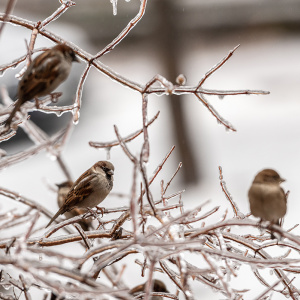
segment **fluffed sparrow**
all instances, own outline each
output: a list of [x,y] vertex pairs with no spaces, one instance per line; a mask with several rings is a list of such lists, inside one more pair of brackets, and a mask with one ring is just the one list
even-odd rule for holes
[[[59,207],[59,208],[64,205],[65,199],[73,185],[73,181],[66,181],[60,184],[57,184],[58,189],[57,198],[57,203]],[[64,213],[64,215],[67,219],[86,213],[85,209],[79,208],[74,208],[73,210],[68,212]],[[83,219],[78,222],[84,231],[87,231],[91,225],[91,220],[87,219]]]
[[66,212],[70,211],[75,208],[84,208],[82,209],[92,208],[96,206],[103,201],[112,189],[113,185],[113,181],[114,167],[112,163],[107,161],[98,161],[89,169],[85,172],[75,181],[67,195],[63,204],[47,225],[46,228],[60,215]]
[[18,85],[18,99],[13,110],[7,120],[4,123],[6,127],[10,125],[15,114],[25,102],[37,97],[46,96],[56,89],[61,83],[67,79],[71,69],[72,62],[79,62],[72,48],[64,44],[59,44],[37,56],[28,67]]
[[287,206],[287,202],[286,195],[284,191],[280,186],[281,183],[285,181],[285,179],[282,179],[279,174],[275,171],[271,169],[264,169],[256,175],[250,188],[248,194],[249,199],[250,203],[250,208],[252,215],[261,218],[262,221],[269,221],[273,224],[279,225],[279,220],[286,214]]
[[[166,286],[162,281],[155,279],[153,281],[153,287],[152,292],[156,292],[169,293],[169,292],[166,287]],[[129,293],[134,296],[136,296],[140,293],[144,292],[146,285],[146,283],[139,285],[131,289]],[[153,296],[149,299],[152,300],[163,300],[163,297],[159,296]]]

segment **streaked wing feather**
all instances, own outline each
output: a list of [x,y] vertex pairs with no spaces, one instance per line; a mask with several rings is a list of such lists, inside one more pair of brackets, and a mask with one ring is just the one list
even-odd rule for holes
[[[23,89],[22,94],[24,96],[21,96],[24,101],[32,99],[37,95],[39,94],[45,90],[47,86],[47,83],[45,82],[40,82],[36,81],[35,84],[27,85],[25,85],[26,89]],[[31,81],[34,82],[34,81],[35,80]]]
[[[59,58],[48,55],[41,58],[37,57],[33,64],[24,75],[23,81],[24,79],[32,84],[26,84],[20,85],[21,89],[19,92],[19,97],[26,101],[31,99],[38,95],[47,89],[47,88],[51,83],[50,76],[54,80],[59,74],[59,68],[56,67],[59,65]],[[46,63],[40,61],[47,59]]]
[[60,64],[60,60],[58,57],[50,56],[52,57],[47,57],[43,63],[39,64],[35,67],[36,72],[32,74],[36,80],[44,81],[48,81],[49,80],[49,76],[54,77],[54,78],[58,76],[59,72],[59,68],[56,67]]
[[88,170],[80,176],[77,180],[73,185],[66,198],[65,203],[66,205],[71,206],[75,205],[75,203],[78,203],[82,201],[93,192],[93,188],[91,184],[91,180],[96,177],[96,174],[92,173],[93,174],[86,175],[86,173],[90,171]]

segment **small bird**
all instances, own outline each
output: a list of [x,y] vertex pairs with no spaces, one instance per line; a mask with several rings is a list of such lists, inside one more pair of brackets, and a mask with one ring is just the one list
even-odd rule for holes
[[[169,293],[169,292],[166,287],[166,286],[162,281],[155,279],[153,281],[153,287],[152,292],[156,292]],[[134,296],[136,296],[140,293],[142,293],[145,291],[146,283],[139,285],[131,289],[129,293]],[[163,300],[163,297],[159,296],[153,296],[149,299],[152,300]]]
[[[71,70],[72,62],[79,62],[79,60],[76,56],[72,48],[64,44],[59,44],[47,50],[35,58],[28,67],[18,85],[18,99],[8,119],[4,122],[5,126],[10,126],[13,118],[16,113],[24,103],[36,97],[46,96],[56,89],[62,82],[66,80]],[[36,102],[38,104],[37,99]]]
[[63,204],[47,225],[46,228],[60,215],[72,210],[77,207],[86,209],[95,207],[105,199],[112,189],[113,185],[114,166],[111,162],[105,161],[99,161],[96,163],[79,177],[72,186],[65,199]]
[[287,206],[287,202],[286,195],[284,191],[280,186],[281,183],[285,181],[285,179],[282,179],[278,173],[272,169],[264,169],[256,175],[250,188],[248,194],[249,199],[250,203],[250,209],[253,216],[261,218],[262,221],[268,221],[274,224],[279,225],[279,220],[286,214]]
[[[57,198],[57,203],[59,207],[59,208],[64,205],[65,199],[68,194],[68,193],[73,185],[73,181],[66,181],[60,184],[57,184],[58,189]],[[86,212],[84,209],[80,208],[74,208],[73,210],[65,213],[64,216],[68,219],[85,213]],[[87,231],[91,225],[92,224],[91,220],[87,219],[83,219],[78,222],[84,231]]]

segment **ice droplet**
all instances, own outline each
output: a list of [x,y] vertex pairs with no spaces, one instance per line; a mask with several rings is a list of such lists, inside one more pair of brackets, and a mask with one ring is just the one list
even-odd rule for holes
[[2,284],[2,287],[6,290],[10,289],[11,285],[12,284]]
[[20,71],[20,72],[15,75],[15,78],[19,78],[18,79],[23,76],[23,75],[25,72],[27,68],[26,63],[25,65]]
[[57,160],[57,156],[56,156],[51,153],[47,153],[47,158],[48,156],[51,161],[56,161]]
[[79,122],[80,113],[78,109],[76,107],[76,109],[72,111],[73,115],[73,122],[76,126]]
[[117,4],[118,0],[110,0],[111,4],[112,2],[113,10],[113,15],[117,15]]
[[218,98],[221,100],[223,100],[225,96],[226,95],[220,95],[222,94],[218,95]]
[[111,147],[107,147],[109,148],[106,148],[106,159],[109,160],[110,160],[111,157],[110,153],[111,155]]

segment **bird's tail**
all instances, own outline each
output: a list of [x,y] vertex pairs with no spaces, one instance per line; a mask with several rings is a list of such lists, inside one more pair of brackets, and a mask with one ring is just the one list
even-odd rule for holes
[[[280,236],[279,237],[279,238],[278,238],[276,233],[274,233],[271,229],[271,239],[276,239],[280,239]],[[280,219],[279,219],[273,224],[280,226],[281,226],[280,223]]]
[[51,219],[50,221],[45,228],[46,228],[51,225],[51,224],[59,215],[64,214],[67,210],[63,205]]

